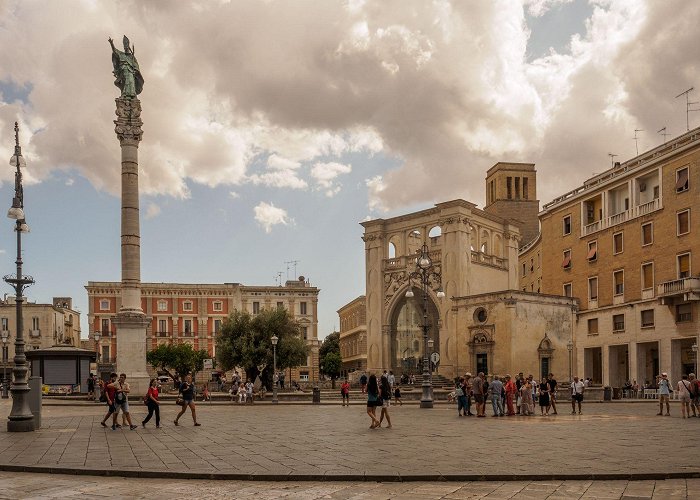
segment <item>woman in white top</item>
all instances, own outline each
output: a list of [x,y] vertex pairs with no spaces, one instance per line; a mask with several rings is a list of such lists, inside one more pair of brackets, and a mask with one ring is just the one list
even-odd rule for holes
[[679,398],[681,404],[681,408],[682,418],[688,418],[690,411],[690,394],[691,384],[688,380],[688,376],[684,374],[681,381],[677,383]]

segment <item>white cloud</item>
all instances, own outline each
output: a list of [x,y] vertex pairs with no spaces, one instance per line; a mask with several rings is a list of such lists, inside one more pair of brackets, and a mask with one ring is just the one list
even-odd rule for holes
[[339,175],[350,173],[352,169],[351,165],[334,162],[322,163],[320,162],[313,165],[310,173],[312,178],[314,178],[319,189],[323,189],[328,197],[332,197],[340,191],[340,185],[336,184],[335,180]]
[[66,186],[72,186],[74,183],[75,182],[73,178],[70,178],[66,180],[65,183]]
[[[684,117],[674,96],[686,88],[700,85],[700,67],[691,55],[696,49],[700,3],[681,0],[592,0],[593,12],[583,33],[573,36],[567,50],[529,62],[527,14],[538,16],[569,0],[498,0],[483,2],[386,0],[382,2],[312,0],[304,2],[133,3],[126,9],[114,3],[76,3],[68,10],[59,2],[25,1],[0,4],[4,30],[0,31],[0,46],[21,46],[23,51],[0,51],[0,82],[15,82],[19,88],[32,86],[27,101],[0,102],[0,144],[13,144],[12,123],[20,115],[22,147],[30,163],[27,182],[48,178],[53,169],[76,169],[98,188],[119,194],[119,146],[112,127],[115,96],[107,35],[120,39],[120,26],[128,26],[146,82],[141,96],[144,139],[139,149],[143,193],[189,198],[188,184],[240,186],[249,183],[293,190],[318,186],[312,173],[314,163],[348,163],[347,155],[384,153],[398,166],[367,187],[372,207],[388,209],[451,197],[483,200],[483,172],[498,160],[534,161],[540,173],[538,193],[541,200],[550,199],[605,165],[611,149],[623,160],[634,154],[633,129],[657,130],[665,125],[674,135],[685,130]],[[640,149],[657,145],[661,139],[649,133],[640,140]],[[13,180],[10,169],[0,169],[0,182]],[[339,187],[334,182],[325,192],[332,195]],[[355,169],[364,168],[353,158]]]
[[157,216],[161,213],[161,209],[157,204],[153,203],[149,203],[146,210],[145,219],[149,219],[153,218]]
[[386,187],[380,174],[369,179],[366,179],[365,183],[368,188],[368,207],[370,211],[385,211],[387,210],[382,201],[382,193]]
[[229,193],[229,197],[233,199],[237,199],[240,198],[240,194],[234,191],[230,191]]
[[286,210],[276,207],[271,203],[260,202],[254,209],[254,218],[264,229],[266,233],[271,233],[273,226],[281,224],[286,225],[293,224],[293,219],[289,218]]

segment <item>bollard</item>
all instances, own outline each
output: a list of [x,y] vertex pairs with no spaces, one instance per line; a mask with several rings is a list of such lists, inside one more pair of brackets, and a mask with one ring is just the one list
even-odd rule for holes
[[320,388],[316,387],[314,387],[313,390],[312,403],[315,404],[320,404]]
[[29,406],[34,418],[34,430],[41,428],[42,391],[42,378],[37,376],[33,376],[29,378],[29,385],[30,389],[29,396]]

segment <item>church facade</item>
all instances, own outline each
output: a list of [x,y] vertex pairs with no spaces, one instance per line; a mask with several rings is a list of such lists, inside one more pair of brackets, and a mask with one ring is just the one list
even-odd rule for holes
[[[528,366],[539,372],[542,350],[565,352],[571,333],[571,321],[559,322],[562,317],[570,318],[576,300],[519,293],[518,252],[523,233],[530,235],[537,226],[536,173],[532,164],[498,163],[488,171],[486,180],[487,204],[483,210],[466,200],[455,200],[437,204],[432,208],[391,218],[363,222],[366,268],[367,368],[371,373],[387,369],[399,374],[419,373],[425,343],[423,339],[424,312],[427,313],[428,336],[433,342],[432,351],[440,353],[439,374],[450,377],[469,371],[496,375]],[[431,279],[427,287],[427,311],[423,310],[423,284],[410,277],[416,266],[416,255],[425,243],[440,279]],[[498,304],[518,303],[508,322],[480,322],[474,323],[474,300],[481,300],[492,309]],[[527,317],[540,317],[541,321],[526,328]],[[514,347],[521,344],[532,348],[523,353]],[[446,297],[437,297],[441,288]]]

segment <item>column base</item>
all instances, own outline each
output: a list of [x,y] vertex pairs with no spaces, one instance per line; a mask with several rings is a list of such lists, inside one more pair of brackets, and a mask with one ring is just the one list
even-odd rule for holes
[[32,418],[21,420],[8,420],[7,425],[7,432],[31,432],[35,430],[35,425],[34,420],[32,415]]

